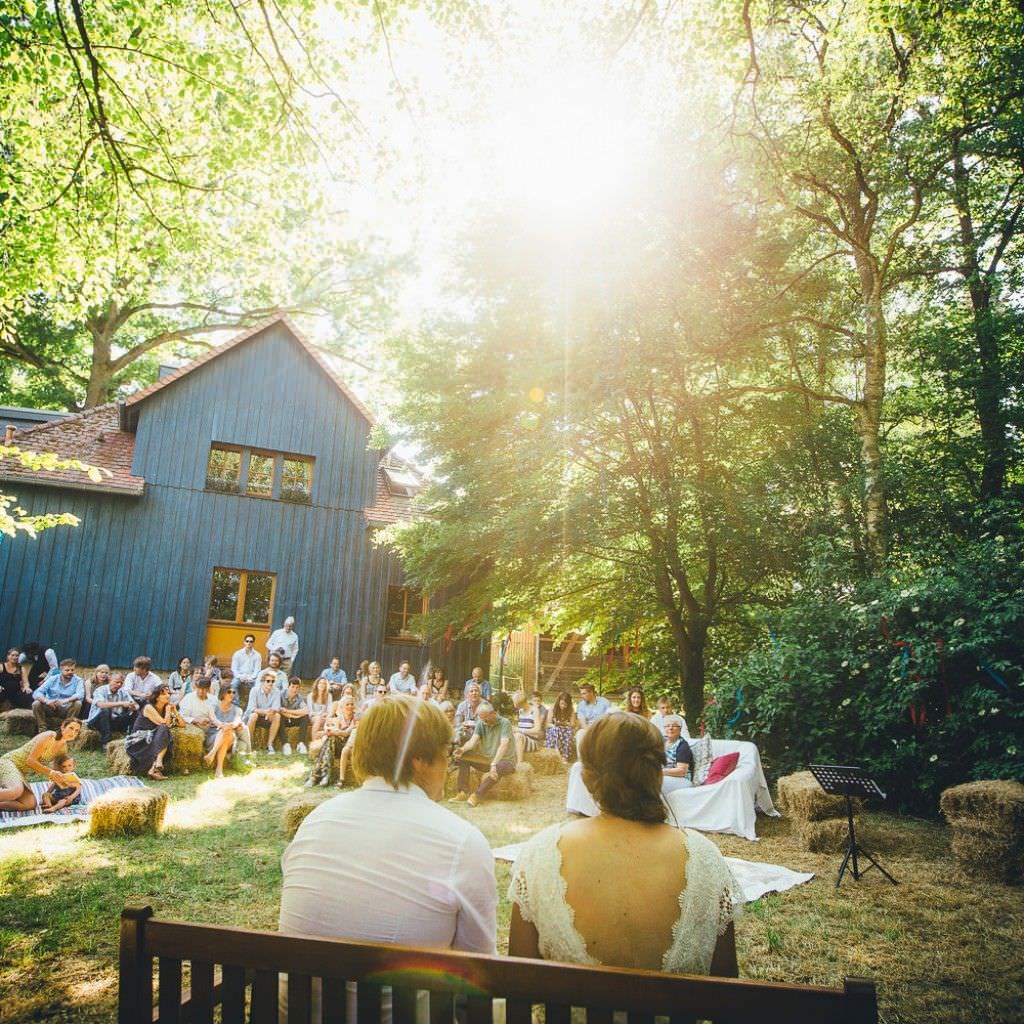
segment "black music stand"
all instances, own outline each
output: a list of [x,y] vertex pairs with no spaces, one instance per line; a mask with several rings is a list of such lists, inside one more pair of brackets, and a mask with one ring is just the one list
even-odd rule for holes
[[[846,796],[848,821],[848,837],[845,855],[838,873],[836,884],[838,888],[852,858],[852,872],[854,880],[858,881],[872,867],[876,868],[894,885],[899,884],[856,840],[852,803],[852,796],[885,798],[885,794],[874,780],[861,768],[850,766],[822,765],[809,765],[809,769],[825,793]],[[871,863],[867,868],[859,870],[858,855]]]

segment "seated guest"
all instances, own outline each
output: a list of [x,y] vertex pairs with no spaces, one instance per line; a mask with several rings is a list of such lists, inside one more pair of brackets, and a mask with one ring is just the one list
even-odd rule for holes
[[179,659],[176,669],[170,674],[168,682],[172,703],[178,704],[188,691],[188,684],[192,675],[192,665],[189,657],[184,656]]
[[488,680],[483,678],[483,671],[481,667],[477,666],[471,670],[471,677],[465,681],[463,690],[464,694],[468,691],[469,684],[475,684],[480,690],[482,699],[489,701],[492,693],[491,686]]
[[64,778],[63,782],[52,781],[42,795],[40,802],[40,808],[43,813],[54,813],[81,801],[81,781],[75,772],[75,759],[66,751],[53,757],[53,766]]
[[557,750],[565,763],[571,759],[573,752],[573,745],[575,714],[571,696],[568,691],[563,691],[557,696],[550,715],[550,723],[547,728],[545,738],[545,747]]
[[283,663],[282,657],[276,653],[272,653],[268,658],[268,664],[261,674],[261,678],[267,671],[273,671],[275,675],[275,687],[282,696],[287,691],[288,685],[288,677],[282,667]]
[[255,647],[255,636],[251,633],[245,635],[242,648],[234,653],[231,660],[232,682],[236,692],[235,697],[235,703],[247,704],[249,692],[255,684],[262,668],[262,658],[259,651]]
[[332,695],[336,699],[340,696],[342,686],[348,682],[348,678],[345,672],[341,667],[340,659],[336,656],[331,658],[329,666],[321,671],[320,676],[328,681]]
[[602,811],[597,816],[551,826],[527,841],[513,869],[509,894],[513,904],[509,940],[509,955],[574,963],[691,974],[738,975],[733,922],[742,894],[717,846],[697,832],[666,825],[661,790],[664,750],[658,730],[638,715],[619,714],[602,717],[585,731],[580,747],[584,782]]
[[[215,693],[219,692],[219,687],[222,680],[222,672],[218,665],[218,657],[214,654],[207,654],[204,659],[204,674],[210,679],[212,684],[216,684],[216,688]],[[214,685],[211,685],[212,690]]]
[[309,787],[314,785],[327,786],[335,773],[335,765],[338,765],[339,788],[344,785],[348,763],[351,753],[346,757],[357,728],[355,701],[353,695],[345,695],[334,704],[324,728],[324,739],[305,785]]
[[448,699],[449,684],[444,670],[440,668],[436,668],[431,671],[429,679],[429,689],[428,698],[439,704]]
[[168,685],[161,682],[153,689],[149,698],[141,706],[125,739],[125,750],[131,761],[134,774],[145,774],[156,780],[166,780],[165,763],[170,761],[173,747],[172,727],[179,727],[182,723],[175,706],[171,704]]
[[133,663],[133,671],[129,673],[125,679],[125,687],[135,700],[141,705],[143,701],[149,700],[156,687],[161,685],[162,681],[158,676],[151,672],[151,659],[146,656],[138,656]]
[[545,739],[548,713],[542,702],[541,694],[535,690],[529,701],[521,690],[512,695],[518,718],[514,734],[517,758],[521,761],[525,753],[535,751]]
[[86,721],[90,716],[94,690],[109,683],[110,675],[110,666],[105,664],[99,664],[84,681],[84,697],[81,710],[78,717]]
[[[283,878],[279,927],[282,932],[488,954],[495,953],[497,895],[493,859],[488,842],[475,827],[436,803],[443,793],[451,728],[438,708],[430,703],[392,695],[374,704],[361,723],[354,743],[353,765],[361,788],[321,803],[302,823],[282,858]],[[312,1020],[321,1018],[319,983],[313,979]],[[287,1019],[287,978],[282,978],[279,1001],[281,1020]]]
[[307,703],[300,691],[301,679],[294,675],[289,681],[288,687],[281,700],[281,730],[284,738],[283,749],[284,756],[290,756],[292,752],[291,739],[297,739],[297,753],[306,754],[310,731],[310,718]]
[[683,788],[692,787],[691,772],[694,759],[687,740],[682,737],[683,719],[679,716],[671,715],[664,718],[664,746],[666,763],[663,772],[663,792],[667,794]]
[[263,733],[267,732],[266,753],[275,755],[274,742],[280,727],[281,691],[277,688],[276,671],[272,668],[268,668],[261,674],[260,685],[251,691],[244,719],[249,731],[251,748],[255,750],[259,748]]
[[388,689],[387,684],[382,679],[378,679],[375,690],[371,691],[369,695],[359,708],[359,714],[364,715],[371,706],[388,694]]
[[34,691],[32,709],[39,732],[58,728],[63,721],[77,718],[84,698],[84,680],[75,673],[76,663],[74,659],[66,658],[60,662],[58,675],[50,677]]
[[39,642],[29,641],[22,645],[18,660],[23,682],[34,692],[48,677],[57,673],[59,668],[56,654],[52,648],[43,649]]
[[127,732],[138,710],[138,706],[124,687],[124,677],[122,673],[116,672],[111,674],[107,683],[96,688],[93,692],[93,698],[87,724],[99,733],[104,746],[111,741],[113,732]]
[[32,705],[32,689],[28,682],[23,679],[23,674],[18,660],[20,652],[17,648],[12,648],[7,651],[3,664],[0,668],[0,704],[6,704],[13,708],[30,709]]
[[57,732],[45,731],[30,739],[20,746],[0,756],[0,811],[20,811],[33,810],[37,805],[36,796],[26,777],[33,772],[46,777],[51,781],[66,786],[73,780],[73,776],[66,776],[46,762],[50,762],[67,751],[67,745],[77,739],[82,727],[79,719],[67,719],[61,723]]
[[466,687],[464,699],[457,706],[455,715],[456,735],[460,744],[468,741],[476,725],[479,706],[482,700],[480,686],[474,682],[469,682]]
[[204,742],[206,750],[204,761],[208,766],[215,767],[215,778],[223,778],[224,774],[223,768],[226,758],[235,748],[240,738],[245,732],[241,711],[235,702],[235,692],[233,686],[226,684],[221,687],[218,702],[214,708],[212,724],[207,727]]
[[611,710],[611,705],[605,697],[597,695],[593,684],[586,682],[580,684],[580,693],[581,699],[577,705],[576,714],[577,733],[576,738],[577,747],[582,738],[582,733],[592,724]]
[[381,668],[380,664],[374,660],[368,663],[366,676],[361,681],[361,687],[358,697],[359,701],[364,702],[375,695],[378,687],[383,681],[385,686],[387,686],[387,682],[383,680]]
[[[670,697],[664,696],[658,699],[656,713],[651,716],[651,721],[664,735],[664,723],[670,717],[675,716],[674,706]],[[682,722],[682,737],[689,740],[690,736],[685,720],[685,716],[679,715]]]
[[634,687],[629,690],[623,709],[625,712],[636,714],[646,719],[650,718],[651,714],[647,706],[644,691],[639,687]]
[[211,678],[201,674],[194,682],[194,688],[182,698],[178,706],[179,715],[186,724],[194,725],[203,730],[208,729],[215,724],[215,716],[216,702],[211,696]]
[[[456,766],[458,770],[458,791],[451,802],[467,801],[469,806],[477,806],[480,800],[501,777],[513,773],[516,766],[515,748],[511,723],[507,719],[500,717],[489,702],[481,701],[478,707],[478,718],[472,737],[456,751]],[[473,767],[483,774],[481,780],[474,793],[469,794],[470,771]]]
[[410,671],[411,667],[409,661],[402,661],[397,672],[393,673],[389,681],[389,691],[394,694],[395,693],[415,695],[418,689],[417,681]]
[[311,742],[317,742],[323,734],[324,725],[329,715],[332,704],[328,680],[322,676],[314,682],[313,687],[307,699],[307,706],[309,713],[311,729]]

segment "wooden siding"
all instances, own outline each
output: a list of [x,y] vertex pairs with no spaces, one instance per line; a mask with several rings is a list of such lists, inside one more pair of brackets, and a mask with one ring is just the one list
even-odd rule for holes
[[[70,511],[82,519],[80,527],[48,530],[35,541],[22,537],[0,543],[0,638],[9,645],[35,639],[90,666],[102,661],[124,668],[137,654],[146,653],[166,672],[185,653],[194,660],[202,654],[213,570],[217,565],[277,573],[273,627],[293,614],[300,639],[299,673],[309,678],[337,655],[350,675],[363,658],[380,660],[388,675],[405,656],[420,670],[430,653],[426,647],[383,646],[387,586],[402,584],[402,569],[395,555],[374,545],[363,512],[374,500],[379,452],[367,450],[368,424],[280,324],[152,396],[140,405],[133,471],[148,481],[141,499],[27,486],[16,489],[21,503],[33,512]],[[207,458],[213,440],[316,457],[310,505],[205,491]],[[455,683],[467,677],[479,644],[463,641],[442,661]]]

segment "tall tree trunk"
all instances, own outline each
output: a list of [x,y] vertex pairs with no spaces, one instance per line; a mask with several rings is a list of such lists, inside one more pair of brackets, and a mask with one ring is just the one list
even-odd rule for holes
[[688,634],[688,641],[684,649],[679,650],[681,669],[682,700],[690,728],[695,729],[704,712],[706,629],[698,626],[691,629]]
[[1003,406],[1004,389],[997,328],[992,308],[992,287],[981,268],[977,239],[970,203],[968,174],[957,139],[953,140],[953,176],[955,201],[957,210],[964,272],[971,302],[972,324],[977,356],[977,372],[974,382],[974,402],[982,439],[983,461],[979,493],[983,499],[1000,498],[1003,492],[1007,461],[1006,442],[1007,424]]
[[86,388],[85,408],[91,408],[110,401],[113,382],[112,352],[113,336],[118,311],[116,304],[112,302],[98,314],[89,318],[86,323],[92,339],[92,351],[89,380]]

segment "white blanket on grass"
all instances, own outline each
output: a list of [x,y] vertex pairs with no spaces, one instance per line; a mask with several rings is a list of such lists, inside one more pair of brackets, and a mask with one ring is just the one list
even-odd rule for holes
[[[798,872],[782,866],[748,861],[736,858],[726,857],[725,859],[742,890],[745,903],[753,902],[769,892],[782,892],[809,881],[814,877],[813,873]],[[492,850],[495,860],[514,862],[525,843],[519,843],[499,847]]]
[[[128,776],[114,776],[100,779],[83,779],[81,801],[61,811],[50,813],[43,813],[38,810],[15,812],[8,811],[0,812],[0,829],[47,823],[65,824],[76,821],[87,820],[90,812],[89,804],[102,794],[117,788],[144,786],[141,779]],[[35,782],[30,784],[39,805],[42,795],[49,786],[49,782]]]

